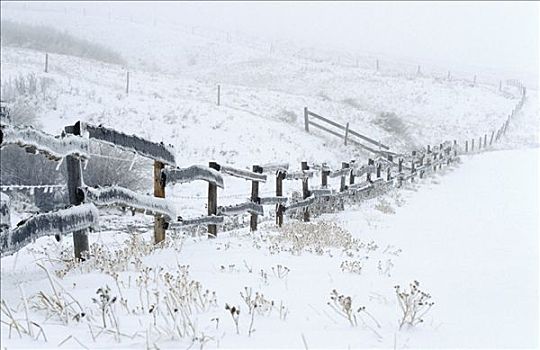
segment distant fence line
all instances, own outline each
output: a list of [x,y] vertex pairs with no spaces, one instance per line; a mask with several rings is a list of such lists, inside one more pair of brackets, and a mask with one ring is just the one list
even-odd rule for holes
[[[2,255],[12,254],[39,237],[53,234],[59,237],[73,232],[75,257],[82,260],[89,249],[87,232],[96,228],[98,216],[94,206],[113,206],[126,207],[154,216],[154,243],[161,243],[165,238],[167,229],[197,225],[208,225],[208,237],[216,237],[218,225],[223,224],[225,216],[250,214],[250,231],[256,231],[259,217],[264,215],[264,206],[274,206],[277,226],[282,226],[285,212],[292,218],[296,212],[302,221],[309,221],[312,213],[316,214],[343,209],[345,200],[370,198],[384,192],[393,187],[401,187],[404,182],[423,177],[453,163],[462,154],[484,150],[500,140],[506,133],[510,122],[522,107],[526,97],[526,89],[517,81],[513,81],[514,86],[520,89],[521,99],[501,127],[459,144],[457,140],[447,141],[406,154],[390,152],[388,147],[373,139],[355,132],[346,127],[343,137],[346,141],[351,134],[378,146],[378,150],[370,149],[377,156],[362,164],[356,161],[343,162],[340,169],[332,169],[325,164],[309,164],[303,161],[299,171],[289,170],[289,163],[254,165],[251,170],[210,162],[208,166],[196,165],[185,168],[178,168],[172,146],[149,141],[134,135],[129,135],[112,129],[80,122],[65,127],[64,133],[58,138],[30,127],[19,127],[2,123],[0,130],[0,147],[12,144],[20,146],[32,153],[40,152],[55,162],[65,160],[67,167],[67,185],[71,207],[63,210],[40,214],[30,218],[16,228],[9,230],[4,227],[0,237]],[[118,186],[91,188],[85,186],[82,177],[81,162],[92,157],[88,152],[88,140],[115,146],[153,160],[153,196],[143,195]],[[184,218],[176,212],[174,203],[165,198],[166,187],[198,180],[208,182],[207,215],[193,218]],[[244,179],[252,184],[248,202],[227,206],[218,206],[218,188],[225,188],[224,175]],[[301,198],[283,197],[283,181],[301,181]],[[276,179],[275,196],[261,197],[260,184],[264,184],[272,174]],[[307,119],[313,116],[341,129],[344,127],[310,111],[306,107],[304,111],[306,118],[306,132],[313,123]],[[340,189],[331,189],[328,184],[328,178],[340,178]],[[310,182],[316,175],[320,175],[320,186],[314,186]]]

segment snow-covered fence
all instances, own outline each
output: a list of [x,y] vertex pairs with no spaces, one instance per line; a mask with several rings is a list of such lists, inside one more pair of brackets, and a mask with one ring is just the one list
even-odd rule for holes
[[162,170],[162,181],[166,184],[179,184],[191,182],[197,180],[201,180],[206,181],[215,185],[221,188],[224,188],[223,178],[220,172],[216,170],[206,166],[194,165],[186,168],[178,168],[166,169],[168,168]]
[[11,224],[10,217],[10,197],[6,194],[2,192],[0,192],[0,234],[4,231],[9,230]]
[[56,137],[29,126],[24,126],[20,127],[11,125],[2,125],[0,128],[0,148],[9,145],[17,145],[24,148],[30,153],[34,153],[38,152],[46,155],[49,159],[57,161],[62,159],[66,156],[74,156],[83,159],[88,159],[88,141],[78,137],[67,135],[60,137]]
[[[309,127],[312,126],[338,137],[343,138],[345,146],[349,142],[350,142],[373,153],[384,154],[389,148],[388,146],[383,144],[380,142],[359,133],[349,128],[349,122],[345,126],[331,120],[313,112],[309,111],[307,107],[304,107],[304,124],[306,133],[310,131]],[[324,126],[318,122],[315,122],[309,118],[311,117],[315,118],[345,132],[341,134]],[[350,139],[349,135],[355,136],[365,142],[367,142],[377,147],[379,149],[375,149],[357,141]]]
[[58,239],[62,236],[72,233],[76,234],[91,229],[97,229],[99,213],[93,204],[85,204],[53,212],[36,215],[28,219],[15,228],[0,235],[0,246],[2,250],[1,255],[3,256],[12,254],[42,236],[55,235]]

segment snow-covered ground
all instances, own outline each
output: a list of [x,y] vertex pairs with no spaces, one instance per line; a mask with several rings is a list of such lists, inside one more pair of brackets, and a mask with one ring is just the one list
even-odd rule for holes
[[[206,302],[201,312],[194,306],[190,317],[199,340],[204,336],[205,347],[241,348],[304,348],[302,336],[309,348],[391,348],[538,347],[538,293],[538,150],[498,151],[463,158],[463,164],[389,194],[349,208],[341,213],[323,216],[311,224],[293,223],[296,232],[319,232],[318,240],[294,247],[283,235],[288,231],[277,231],[268,225],[252,236],[245,230],[223,233],[215,240],[187,238],[171,240],[166,248],[153,249],[146,245],[126,244],[137,221],[149,221],[140,216],[91,237],[105,251],[98,259],[74,267],[62,261],[62,252],[70,252],[70,239],[59,245],[51,238],[43,238],[30,248],[25,248],[17,255],[2,259],[2,297],[25,327],[26,318],[18,284],[29,298],[29,319],[43,327],[48,342],[33,340],[3,326],[2,343],[9,348],[57,347],[66,337],[65,348],[81,347],[74,338],[89,348],[134,347],[184,348],[191,344],[193,339],[171,339],[176,335],[164,301],[170,292],[162,274],[169,271],[174,278],[186,274],[185,284],[192,279],[201,283],[200,293],[216,291],[216,303]],[[416,279],[422,290],[431,294],[434,304],[420,326],[399,328],[400,311],[394,288],[398,284],[403,288]],[[86,315],[79,323],[67,312],[68,324],[64,326],[58,313],[32,309],[44,304],[39,295],[55,296],[47,277],[39,262],[50,272],[60,299],[76,300]],[[118,343],[113,333],[98,334],[101,317],[98,305],[92,301],[97,289],[109,285],[111,295],[118,298],[113,307],[120,334]],[[369,313],[361,312],[356,327],[327,304],[334,290],[352,298],[353,309],[364,305]],[[248,334],[251,322],[247,306],[241,297],[246,287],[274,302],[272,309],[261,314],[255,311],[252,335]],[[238,335],[226,305],[240,306]],[[358,251],[346,244],[347,231],[358,241]],[[355,262],[360,271],[341,267],[344,261]],[[150,241],[153,233],[144,230],[140,238]],[[156,318],[148,311],[152,304],[157,310]],[[279,264],[289,270],[278,273]],[[119,298],[124,298],[127,307],[120,305]],[[177,292],[192,288],[182,285]]]
[[[264,222],[254,236],[244,229],[220,233],[215,241],[170,230],[163,248],[152,246],[152,216],[123,215],[111,209],[100,212],[101,231],[91,236],[94,257],[81,264],[73,263],[71,236],[58,243],[48,236],[1,260],[2,300],[1,346],[9,348],[178,348],[199,347],[242,348],[391,348],[538,347],[538,91],[530,89],[523,109],[512,119],[507,133],[491,152],[462,156],[462,162],[434,175],[337,213],[324,215],[307,224],[288,219],[284,228],[278,231],[272,222]],[[323,50],[305,55],[247,42],[222,40],[170,24],[140,23],[124,19],[17,10],[3,8],[2,19],[50,25],[115,48],[129,61],[130,93],[125,93],[126,67],[63,55],[49,54],[49,73],[43,73],[44,52],[1,46],[1,74],[3,82],[33,73],[45,88],[32,98],[42,129],[54,135],[78,120],[104,125],[153,140],[174,144],[179,167],[216,161],[242,168],[273,162],[289,162],[297,170],[301,161],[320,164],[325,161],[335,168],[352,158],[364,163],[369,154],[324,133],[303,131],[303,107],[342,123],[351,122],[351,128],[387,144],[399,152],[454,139],[461,143],[499,128],[520,98],[514,87],[477,84],[428,74],[416,76],[409,66],[392,65],[377,72],[368,60],[351,65],[336,64],[331,60],[313,58],[326,55]],[[400,309],[394,285],[406,290],[415,279],[435,303],[418,326],[400,326]],[[196,183],[167,188],[167,195],[187,217],[204,214],[207,186]],[[252,185],[247,181],[226,177],[224,190],[219,192],[219,205],[245,201]],[[346,319],[332,299],[332,290],[352,300],[351,319]],[[251,313],[240,293],[262,293],[258,300],[259,308]],[[275,192],[274,179],[261,186],[261,197]],[[284,190],[286,195],[301,188],[299,182],[287,181]],[[13,317],[31,336],[9,325]],[[217,84],[221,85],[221,106],[216,105]],[[233,315],[226,306],[240,307],[240,315]],[[27,214],[13,212],[12,224]],[[330,179],[330,185],[335,188],[340,179]]]

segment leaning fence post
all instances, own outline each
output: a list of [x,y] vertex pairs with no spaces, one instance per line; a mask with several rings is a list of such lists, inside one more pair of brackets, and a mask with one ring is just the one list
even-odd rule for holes
[[220,86],[218,83],[217,88],[217,106],[220,106]]
[[[163,163],[158,161],[154,161],[153,170],[154,197],[161,198],[165,198],[165,184],[161,175],[164,167]],[[166,225],[164,217],[160,215],[156,215],[154,218],[154,243],[156,244],[161,242],[165,240],[165,227]]]
[[494,129],[491,134],[490,141],[489,145],[491,146],[493,142],[495,133]]
[[347,146],[347,143],[349,131],[349,122],[347,122],[346,125],[345,134],[344,141],[344,145]]
[[304,115],[305,127],[305,131],[308,132],[309,132],[309,123],[308,108],[306,107],[304,107]]
[[[308,178],[306,175],[302,180],[302,191],[303,199],[307,199],[310,195],[309,190]],[[303,211],[303,221],[305,222],[309,222],[310,220],[309,207],[305,207]],[[305,171],[309,170],[309,167],[306,161],[301,162],[301,171]]]
[[[283,179],[284,179],[286,175],[285,171],[284,171],[280,169],[276,171],[276,195],[277,197],[281,197],[283,193]],[[284,209],[282,204],[278,203],[276,206],[276,224],[280,227],[282,226],[283,222],[283,213]]]
[[[346,175],[342,175],[341,178],[340,188],[340,192],[341,192],[345,191],[347,187],[346,184]],[[349,164],[346,162],[342,162],[342,169],[344,169],[349,168]]]
[[[259,189],[259,182],[254,180],[253,179],[252,184],[251,201],[255,203],[260,204]],[[252,231],[256,231],[258,222],[257,223],[258,218],[257,214],[253,213],[251,213],[250,222],[250,230]],[[258,165],[254,165],[252,169],[253,169],[253,172],[258,173],[262,173],[263,169],[263,168]]]
[[48,71],[48,53],[46,53],[45,56],[45,67],[44,72],[47,73]]
[[[67,173],[67,185],[70,204],[75,206],[82,204],[82,199],[78,190],[83,185],[82,176],[81,162],[79,158],[70,155],[65,157]],[[84,231],[77,231],[73,233],[74,250],[75,258],[79,260],[84,260],[82,256],[83,252],[87,252],[89,249],[88,237],[87,232],[83,230]],[[81,132],[80,121],[71,126],[66,126],[64,130],[66,133],[80,136]]]
[[[209,182],[208,191],[208,214],[209,216],[217,214],[217,186],[215,183]],[[208,224],[208,238],[217,238],[217,225],[213,224]],[[220,171],[220,165],[215,162],[209,162],[209,167],[215,170]]]

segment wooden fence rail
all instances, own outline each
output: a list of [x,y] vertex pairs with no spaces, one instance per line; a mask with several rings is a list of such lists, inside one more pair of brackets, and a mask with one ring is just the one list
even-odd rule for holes
[[[414,181],[451,164],[462,154],[484,150],[501,140],[508,130],[510,122],[522,108],[526,97],[526,90],[521,84],[513,83],[521,89],[521,99],[506,120],[498,130],[491,130],[488,144],[488,132],[470,140],[465,140],[462,148],[455,139],[406,154],[398,154],[388,151],[388,146],[352,131],[348,125],[343,126],[309,111],[305,108],[306,132],[310,126],[317,125],[308,119],[312,116],[346,132],[342,135],[331,131],[349,142],[357,142],[350,139],[350,134],[379,147],[373,152],[380,155],[364,164],[354,160],[342,163],[342,169],[331,169],[325,164],[310,164],[302,162],[299,170],[289,171],[289,164],[267,164],[262,166],[254,165],[250,171],[212,162],[207,166],[194,165],[186,168],[177,168],[172,147],[153,142],[111,129],[79,122],[65,128],[65,133],[58,138],[28,127],[18,127],[2,124],[0,128],[0,148],[6,145],[14,144],[33,152],[41,152],[53,160],[59,161],[65,158],[68,171],[67,186],[72,207],[60,211],[36,215],[16,228],[0,234],[0,243],[3,255],[12,254],[37,238],[46,235],[62,236],[73,232],[75,256],[81,260],[88,248],[87,231],[97,228],[98,216],[96,207],[115,205],[154,215],[154,239],[157,244],[165,239],[166,230],[196,225],[208,225],[208,237],[217,237],[217,227],[223,224],[226,216],[250,214],[250,231],[256,231],[258,219],[264,215],[264,205],[275,205],[276,225],[282,226],[285,212],[289,216],[300,210],[302,220],[309,221],[318,208],[324,208],[328,203],[337,204],[341,210],[345,200],[371,198],[394,186],[399,187],[406,181]],[[88,139],[109,144],[154,160],[154,196],[143,195],[118,186],[97,188],[86,187],[82,182],[81,161],[89,158]],[[197,180],[208,181],[208,216],[184,218],[178,214],[176,207],[165,195],[166,185],[187,183]],[[246,194],[247,202],[226,206],[218,206],[218,188],[225,188],[224,175],[242,178],[251,182],[251,196]],[[301,198],[295,199],[283,196],[283,180],[301,180]],[[275,173],[276,179],[275,197],[259,197],[260,187],[271,173]],[[328,178],[341,178],[339,191],[333,190],[328,186]],[[321,187],[316,189],[311,181],[316,175],[321,177]],[[475,139],[479,142],[475,151]]]

